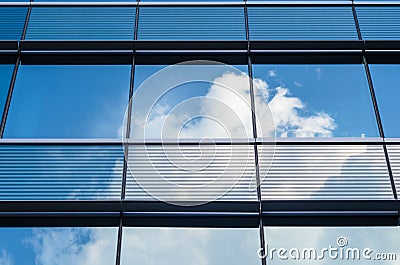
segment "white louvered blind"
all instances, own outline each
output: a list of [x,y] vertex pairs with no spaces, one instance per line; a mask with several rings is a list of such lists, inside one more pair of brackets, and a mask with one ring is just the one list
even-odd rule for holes
[[394,179],[397,192],[399,195],[400,189],[399,187],[400,183],[400,145],[387,145],[387,149],[392,172]]
[[27,12],[27,8],[13,7],[0,7],[0,40],[17,40],[21,39],[26,17]]
[[[335,200],[352,199],[393,199],[393,195],[382,145],[316,145],[308,144],[306,145],[277,145],[271,168],[268,167],[271,150],[263,146],[259,148],[260,160],[260,174],[264,180],[262,184],[262,196],[263,200],[274,199],[294,200],[309,199],[331,199]],[[267,164],[264,158],[268,159]]]
[[138,39],[141,40],[221,40],[240,40],[246,38],[245,28],[244,7],[140,7],[139,12]]
[[[181,146],[173,145],[153,145],[149,146],[129,146],[129,172],[127,179],[126,199],[145,200],[157,198],[170,201],[204,201],[217,199],[222,200],[257,200],[257,195],[253,185],[255,181],[254,150],[252,146],[246,145],[236,145],[232,146],[226,145],[209,146],[205,145],[185,145]],[[181,186],[180,187],[168,185],[171,183]]]
[[35,7],[32,10],[28,26],[26,39],[33,40],[133,40],[135,15],[135,8],[131,7]]
[[356,10],[361,32],[363,39],[370,40],[400,40],[400,6],[381,7],[377,6],[361,6],[356,8]]
[[357,40],[357,33],[352,13],[351,7],[249,7],[248,11],[249,15],[249,31],[251,40],[341,40]]
[[0,145],[0,200],[51,200],[120,199],[122,178],[123,152],[121,146],[92,146],[78,145],[74,146],[41,145]]

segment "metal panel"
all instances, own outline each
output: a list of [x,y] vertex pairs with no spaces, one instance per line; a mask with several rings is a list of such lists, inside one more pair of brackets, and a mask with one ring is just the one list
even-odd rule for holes
[[389,157],[390,164],[396,187],[397,192],[399,195],[400,189],[400,145],[387,145],[387,149]]
[[170,145],[150,145],[146,146],[129,146],[129,153],[126,198],[137,200],[154,200],[153,196],[166,201],[189,201],[228,200],[257,200],[256,189],[251,185],[255,180],[254,151],[252,146],[246,145],[186,145],[182,146]]
[[262,196],[263,200],[290,199],[294,200],[303,199],[327,199],[341,200],[348,199],[352,200],[377,199],[393,199],[393,195],[385,158],[382,146],[376,145],[277,145],[272,164],[268,173],[268,165],[272,150],[263,145],[259,147],[260,158],[260,172],[261,178],[265,178],[262,184]]
[[355,24],[353,18],[351,7],[248,7],[249,17],[249,23],[250,39],[255,40],[311,40],[354,40],[358,39]]
[[141,7],[139,11],[139,16],[138,39],[141,40],[241,40],[245,39],[245,30],[244,9],[241,7]]
[[27,12],[27,8],[13,7],[0,7],[0,40],[17,40],[21,39],[22,34]]
[[356,7],[357,15],[359,23],[362,36],[363,39],[372,40],[370,39],[379,40],[400,40],[400,6],[381,7],[377,6],[359,6],[361,7]]
[[26,39],[31,40],[133,40],[134,30],[135,7],[34,7],[32,11],[27,31]]
[[123,156],[123,149],[119,146],[103,146],[73,145],[66,146],[54,145],[0,145],[0,200],[53,200],[110,199],[119,199],[121,187]]

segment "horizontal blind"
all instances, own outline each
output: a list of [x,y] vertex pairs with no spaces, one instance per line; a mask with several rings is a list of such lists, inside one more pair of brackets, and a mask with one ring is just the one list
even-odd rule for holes
[[397,194],[399,194],[400,192],[400,145],[387,145],[387,149],[392,172],[395,182]]
[[0,200],[59,200],[104,199],[120,199],[120,194],[122,177],[123,151],[121,147],[115,146],[73,146],[33,145],[26,146],[22,145],[0,145]]
[[22,34],[26,18],[27,8],[13,7],[0,7],[0,40],[17,40],[21,39]]
[[394,199],[382,146],[366,145],[277,145],[270,169],[268,167],[272,150],[264,146],[259,147],[260,161],[260,176],[265,179],[262,184],[262,199],[331,199],[335,200],[352,199]]
[[255,40],[302,40],[306,39],[317,40],[346,40],[357,39],[357,33],[352,12],[351,7],[248,7],[249,19],[249,29],[250,39]]
[[356,7],[356,10],[361,32],[363,39],[369,40],[373,39],[380,40],[400,40],[400,6],[381,7],[375,6],[364,6],[362,7]]
[[[129,153],[126,198],[136,200],[152,200],[156,198],[172,201],[204,201],[210,198],[216,198],[220,200],[257,200],[256,190],[250,185],[255,182],[254,150],[252,146],[244,145],[227,146],[221,145],[214,146],[192,145],[179,146],[173,145],[152,145],[150,146],[129,146]],[[167,182],[180,185],[181,189],[171,189]]]
[[135,8],[131,7],[36,7],[32,9],[26,39],[35,40],[133,40],[135,15]]
[[139,12],[138,39],[143,40],[238,40],[246,38],[245,30],[244,7],[140,7]]

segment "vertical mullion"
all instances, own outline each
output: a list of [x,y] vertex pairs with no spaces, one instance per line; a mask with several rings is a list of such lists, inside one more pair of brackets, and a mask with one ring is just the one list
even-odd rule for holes
[[[20,41],[18,41],[18,53],[15,65],[13,71],[12,76],[9,87],[5,104],[2,117],[1,119],[0,130],[0,138],[3,138],[6,123],[9,109],[13,92],[15,84],[16,78],[21,60],[21,58]],[[27,29],[30,17],[31,11],[31,6],[29,6],[27,10],[25,21],[23,29],[21,36],[21,40],[25,39]]]
[[[253,76],[251,55],[249,26],[247,0],[244,0],[244,11],[245,23],[247,46],[247,63],[250,86],[250,94],[252,118],[252,123],[253,137],[256,141],[257,137],[257,122],[255,107],[255,99],[254,101],[255,96],[254,91]],[[259,162],[257,140],[254,146],[255,172],[256,177],[257,197],[259,204],[259,233],[260,247],[262,251],[261,253],[263,258],[261,258],[261,265],[267,265],[265,254],[264,256],[265,246],[265,242],[264,229],[262,215],[262,204],[261,187],[259,166]]]
[[[380,114],[376,97],[374,90],[375,91],[366,55],[365,45],[362,52],[362,61],[366,75],[370,93],[371,98],[377,123],[380,136],[383,140],[383,144],[382,144],[386,162],[386,164],[390,180],[392,190],[394,198],[397,200],[398,196],[396,188],[392,170],[386,145],[384,131]],[[353,15],[356,27],[359,40],[362,40],[362,36],[360,28],[356,10],[354,5],[354,1],[352,0],[352,7]]]
[[[121,255],[122,237],[122,228],[123,230],[122,222],[122,218],[120,215],[120,221],[118,229],[117,245],[116,256],[116,265],[119,265],[121,260]],[[122,206],[121,209],[122,210]],[[120,212],[122,213],[122,211]]]
[[[116,265],[120,265],[121,263],[122,238],[123,234],[123,212],[122,201],[125,200],[126,190],[128,163],[129,146],[126,141],[124,144],[123,142],[124,154],[123,174],[122,178],[121,201],[120,222],[118,232],[117,250],[116,257]],[[126,127],[126,133],[125,138],[128,139],[130,138],[131,125],[132,105],[132,98],[134,89],[135,67],[135,51],[133,50],[131,69],[130,84],[128,104]],[[134,32],[134,41],[138,40],[137,39],[138,24],[139,12],[139,5],[136,5],[135,15]],[[139,0],[137,1],[139,4]]]

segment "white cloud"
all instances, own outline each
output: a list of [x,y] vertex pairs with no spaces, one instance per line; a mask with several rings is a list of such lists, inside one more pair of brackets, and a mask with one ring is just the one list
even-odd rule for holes
[[128,228],[124,229],[123,248],[121,262],[123,264],[137,264],[154,265],[159,264],[161,259],[164,265],[187,264],[197,265],[220,264],[258,264],[257,251],[259,244],[258,229],[219,229],[215,228],[211,229],[199,228]]
[[275,71],[273,70],[269,70],[268,73],[268,77],[276,77],[277,75]]
[[301,115],[299,111],[307,112],[306,104],[299,98],[291,95],[289,89],[281,87],[277,87],[272,90],[276,94],[270,99],[268,99],[268,105],[260,96],[256,96],[256,102],[257,114],[260,124],[265,127],[262,130],[262,135],[267,136],[271,129],[272,128],[265,128],[267,117],[265,117],[268,113],[268,106],[272,113],[275,125],[276,135],[280,137],[294,136],[299,137],[311,137],[322,136],[327,137],[331,136],[336,126],[333,118],[323,111],[309,115]]
[[[138,133],[136,137],[141,137],[140,133],[145,127],[145,134],[146,138],[160,138],[164,137],[171,138],[201,138],[205,137],[222,138],[227,138],[231,137],[240,138],[245,138],[252,137],[251,110],[249,80],[246,74],[226,73],[215,79],[207,94],[201,97],[193,97],[182,102],[167,112],[168,107],[156,105],[145,125],[144,120],[145,115],[138,110],[134,113],[132,121],[132,131]],[[194,118],[198,118],[197,122],[193,123],[188,122]],[[265,89],[263,93],[268,93]]]
[[[232,137],[237,138],[243,138],[252,137],[252,133],[249,79],[246,74],[226,73],[215,79],[207,94],[202,97],[193,98],[183,102],[167,113],[167,107],[156,106],[156,111],[151,114],[151,118],[144,124],[144,116],[140,112],[134,115],[132,122],[133,131],[137,132],[146,128],[146,138],[162,138],[161,133],[168,138],[201,138],[205,137],[222,138]],[[323,111],[311,113],[307,106],[300,98],[291,95],[289,89],[281,87],[269,88],[267,83],[261,79],[254,79],[253,82],[256,93],[255,97],[259,134],[265,137],[272,137],[275,128],[278,136],[283,137],[291,136],[302,137],[331,136],[336,126],[333,118]],[[196,123],[187,123],[193,116],[198,118]],[[306,115],[300,113],[310,113]]]
[[77,228],[52,228],[48,229],[34,229],[33,236],[28,242],[32,244],[36,257],[35,261],[37,265],[68,265],[72,264],[89,265],[107,265],[115,263],[116,244],[117,236],[116,229],[106,228],[99,229]]
[[4,249],[1,250],[0,259],[0,264],[3,265],[13,265],[14,263],[12,258],[10,254]]
[[322,77],[322,69],[319,67],[315,69],[315,71],[317,75],[317,76],[320,80]]
[[304,85],[302,83],[295,81],[293,84],[298,87],[303,87]]

